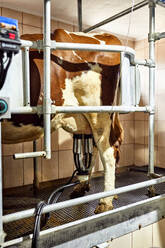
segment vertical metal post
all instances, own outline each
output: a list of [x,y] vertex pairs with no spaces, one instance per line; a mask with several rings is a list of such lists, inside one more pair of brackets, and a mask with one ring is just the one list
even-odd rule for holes
[[78,23],[79,31],[82,32],[82,0],[77,0],[78,8]]
[[22,54],[23,68],[23,74],[24,90],[24,106],[30,106],[30,77],[29,60],[29,47],[25,47],[24,50],[23,52],[22,50]]
[[[34,174],[33,185],[33,189],[34,195],[36,194],[38,189],[39,189],[39,178],[38,173],[39,169],[37,161],[37,157],[34,157],[33,160],[33,170]],[[36,152],[37,150],[37,144],[36,140],[34,141],[33,142],[33,152]]]
[[[153,172],[154,174],[154,129],[155,109],[155,67],[156,66],[152,65],[149,68],[149,105],[150,105],[152,110],[149,114],[149,165],[148,172],[150,176]],[[154,37],[155,31],[155,9],[156,5],[154,0],[150,0],[149,5],[149,59],[153,61],[153,65],[155,63],[155,41]]]
[[123,76],[122,71],[123,71],[124,57],[124,52],[121,52],[120,55],[120,88],[121,86],[120,93],[120,97],[121,105],[125,105],[126,104],[125,101],[124,97],[125,93],[127,90],[124,84]]
[[5,234],[3,230],[3,223],[2,219],[3,213],[3,204],[2,189],[2,183],[3,185],[2,176],[2,149],[1,134],[1,120],[0,122],[0,246],[1,248],[1,244],[4,242]]
[[50,36],[50,25],[51,5],[51,0],[44,0],[44,38],[43,42],[44,52],[44,99],[43,103],[44,123],[44,147],[46,154],[46,158],[49,159],[51,158],[51,119],[50,121],[51,113],[51,108],[50,89],[50,47],[51,43]]
[[135,68],[135,103],[136,107],[138,104],[139,94],[138,96],[139,90],[139,88],[138,79],[139,81],[138,76],[138,65],[136,65]]
[[[29,47],[25,47],[23,51],[22,52],[23,69],[23,73],[24,91],[24,106],[30,106],[30,71],[29,54]],[[39,189],[38,171],[38,168],[37,159],[35,156],[33,159],[33,168],[34,174],[33,187],[33,191],[35,195],[38,188]],[[36,152],[36,141],[33,141],[33,152]]]

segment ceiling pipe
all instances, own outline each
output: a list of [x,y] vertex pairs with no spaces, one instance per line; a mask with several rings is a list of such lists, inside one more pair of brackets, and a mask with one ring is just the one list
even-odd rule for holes
[[[128,14],[131,13],[132,9],[132,7],[129,8],[123,11],[118,13],[113,16],[102,21],[97,24],[94,25],[88,28],[83,30],[83,32],[85,32],[86,33],[91,31],[110,22],[111,22]],[[133,11],[137,10],[147,5],[148,5],[148,0],[145,0],[135,5],[134,6]]]
[[79,32],[82,32],[82,0],[77,0],[78,10],[78,24]]

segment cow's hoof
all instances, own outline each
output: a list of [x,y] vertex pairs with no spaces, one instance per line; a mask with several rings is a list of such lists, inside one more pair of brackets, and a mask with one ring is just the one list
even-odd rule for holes
[[99,204],[96,208],[94,212],[96,214],[97,214],[108,211],[113,209],[113,205],[108,205],[104,203],[99,203]]
[[83,182],[75,186],[75,188],[74,188],[72,193],[70,194],[70,198],[72,199],[83,196],[84,196],[86,191],[87,192],[90,190],[89,183]]
[[118,195],[114,195],[114,199],[113,197],[114,200],[118,200]]

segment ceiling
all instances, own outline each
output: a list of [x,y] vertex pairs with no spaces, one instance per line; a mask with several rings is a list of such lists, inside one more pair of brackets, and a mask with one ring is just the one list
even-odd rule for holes
[[[132,6],[133,1],[135,5],[143,0],[135,0],[82,0],[83,27],[91,26],[128,8]],[[128,36],[132,39],[142,39],[147,37],[148,33],[148,11],[149,13],[148,6],[146,6],[136,11],[131,14],[133,15],[129,14],[101,27],[102,30],[108,31],[112,33]],[[73,24],[77,24],[77,0],[52,0],[51,5],[52,18],[58,20],[62,20],[65,22]],[[5,7],[22,11],[29,13],[38,15],[42,15],[43,4],[43,0],[0,0],[0,7]],[[156,8],[156,32],[165,32],[165,8],[158,6]],[[130,30],[128,35],[129,22],[130,22]]]

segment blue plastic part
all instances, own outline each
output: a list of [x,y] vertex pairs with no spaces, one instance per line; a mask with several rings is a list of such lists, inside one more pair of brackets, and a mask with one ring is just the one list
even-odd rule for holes
[[4,99],[0,99],[0,104],[1,106],[0,111],[0,115],[6,113],[8,109],[8,105],[6,101]]
[[165,0],[159,0],[157,1],[165,4]]
[[0,24],[1,22],[9,25],[17,26],[16,27],[17,30],[18,28],[18,20],[6,17],[0,16]]

